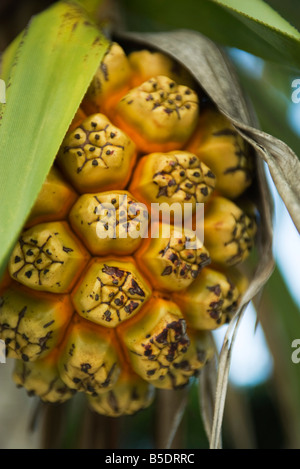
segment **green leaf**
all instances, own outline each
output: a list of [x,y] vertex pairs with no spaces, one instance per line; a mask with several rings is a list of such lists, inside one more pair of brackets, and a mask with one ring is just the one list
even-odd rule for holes
[[300,18],[298,12],[299,4],[298,0],[284,0],[284,2],[281,0],[266,0],[267,3],[281,15],[285,18],[294,26],[299,30],[300,30]]
[[81,5],[92,18],[94,18],[96,17],[100,7],[105,3],[105,0],[75,0],[77,4]]
[[167,30],[181,28],[193,29],[202,33],[213,40],[223,45],[234,47],[247,51],[262,58],[300,68],[300,33],[266,3],[261,0],[218,0],[203,0],[196,2],[192,0],[166,0],[162,2],[158,0],[146,0],[142,3],[138,0],[126,0],[123,4],[124,12],[129,30],[150,31]]
[[0,260],[1,272],[4,269],[10,252],[49,171],[60,145],[85,92],[108,46],[108,42],[94,25],[88,21],[82,9],[71,2],[58,2],[47,10],[33,18],[24,32],[8,49],[3,58],[3,76],[6,80],[7,91],[6,104],[1,105],[0,142],[1,140],[0,155],[1,166],[0,175]]
[[241,21],[243,17],[250,19],[248,20],[253,20],[259,23],[264,24],[269,27],[299,40],[300,36],[299,32],[266,3],[262,0],[243,0],[243,3],[239,0],[210,0],[216,3],[233,11],[235,15],[241,15]]

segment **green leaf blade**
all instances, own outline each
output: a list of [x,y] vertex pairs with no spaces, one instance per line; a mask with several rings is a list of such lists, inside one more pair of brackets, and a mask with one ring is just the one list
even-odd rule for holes
[[79,106],[83,96],[108,46],[108,42],[102,35],[100,31],[87,20],[81,9],[71,3],[55,3],[55,5],[41,14],[33,18],[17,49],[17,59],[4,61],[6,65],[5,76],[10,75],[7,85],[7,104],[2,106],[3,113],[0,125],[0,201],[0,264],[2,272],[12,248],[48,173],[66,132]]
[[243,3],[239,0],[209,0],[231,10],[237,14],[254,21],[265,25],[270,28],[294,38],[298,41],[300,38],[300,32],[287,21],[269,5],[262,0],[243,0]]
[[124,13],[129,29],[137,31],[161,31],[182,28],[195,30],[202,33],[211,39],[220,44],[241,49],[270,61],[291,66],[300,69],[300,33],[266,3],[261,0],[247,0],[242,2],[238,0],[201,0],[197,2],[193,0],[174,0],[170,1],[150,0],[142,2],[138,0],[127,0],[123,3]]

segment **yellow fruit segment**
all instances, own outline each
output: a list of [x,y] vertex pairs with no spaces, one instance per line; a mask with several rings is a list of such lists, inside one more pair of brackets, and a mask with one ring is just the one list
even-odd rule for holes
[[82,106],[87,114],[91,114],[95,112],[101,112],[108,113],[109,111],[120,98],[129,90],[132,71],[127,57],[124,51],[120,45],[114,42],[113,42],[104,57],[96,72],[83,101]]
[[50,171],[43,185],[36,201],[32,209],[26,224],[27,228],[28,227],[44,222],[61,220],[66,219],[71,208],[78,196],[71,186],[66,182],[58,170],[58,169],[53,166]]
[[201,161],[208,165],[216,176],[216,187],[219,192],[226,197],[231,198],[235,198],[241,195],[251,184],[253,177],[253,162],[249,147],[236,130],[229,120],[218,111],[210,108],[203,111],[200,115],[198,126],[186,148],[188,150],[198,155]]
[[203,331],[196,333],[188,330],[189,340],[190,338],[190,344],[186,352],[179,358],[170,365],[168,372],[164,375],[160,375],[160,377],[151,383],[157,388],[166,389],[180,389],[184,387],[188,384],[191,377],[197,377],[206,363],[212,359],[215,353],[215,347],[211,335]]
[[17,387],[25,388],[29,396],[38,396],[43,402],[52,403],[62,403],[68,400],[73,396],[75,391],[67,387],[60,377],[57,368],[57,354],[55,353],[43,359],[37,360],[34,362],[24,362],[16,359],[13,375],[14,382],[16,383]]
[[158,296],[153,296],[144,308],[143,313],[137,320],[130,322],[119,331],[120,338],[125,344],[129,354],[129,358],[133,368],[143,379],[150,381],[162,380],[174,363],[177,363],[188,349],[190,344],[190,340],[186,330],[186,323],[178,306],[173,302]]
[[122,131],[111,123],[105,115],[101,114],[94,114],[87,117],[81,124],[81,125],[72,131],[67,133],[56,159],[58,165],[64,174],[76,189],[79,193],[90,192],[94,192],[113,189],[123,189],[127,183],[136,158],[135,145],[129,137]]
[[155,203],[165,203],[172,204],[179,203],[183,209],[182,214],[187,206],[194,211],[197,203],[204,203],[208,200],[214,189],[215,185],[215,177],[211,170],[192,153],[183,151],[173,151],[166,153],[154,153],[147,155],[140,159],[133,176],[130,186],[130,192],[143,202],[149,205]]
[[[212,330],[217,328],[228,322],[236,311],[238,307],[241,296],[244,291],[247,281],[243,275],[237,272],[233,274],[230,270],[222,272],[207,267],[200,272],[196,280],[185,290],[179,293],[174,292],[172,296],[174,300],[180,307],[189,326],[198,330]],[[237,277],[240,277],[239,282]]]
[[23,232],[20,237],[18,242],[13,251],[9,263],[9,271],[12,278],[22,284],[35,290],[46,291],[56,293],[66,293],[70,290],[80,275],[89,258],[89,254],[71,231],[66,222],[52,222],[37,225]]
[[151,295],[151,290],[147,283],[140,274],[132,258],[126,260],[124,257],[120,259],[103,258],[93,259],[86,273],[82,278],[73,294],[73,301],[78,314],[91,321],[106,327],[113,328],[135,315],[148,300]]
[[167,55],[160,52],[151,51],[143,50],[131,52],[128,56],[128,58],[132,71],[131,87],[136,87],[153,77],[161,75],[165,76],[175,81],[179,84],[191,87],[195,86],[195,84],[189,73],[182,67]]
[[58,359],[58,367],[60,376],[63,382],[70,388],[82,392],[93,395],[106,391],[112,388],[117,380],[120,372],[120,365],[114,342],[114,337],[109,330],[104,330],[93,325],[77,316],[70,325]]
[[140,249],[135,253],[135,257],[142,272],[151,282],[155,289],[161,290],[172,291],[182,290],[187,287],[197,278],[198,274],[204,267],[210,263],[209,253],[206,248],[193,232],[186,229],[180,231],[172,226],[161,223],[152,227],[151,232],[151,237],[145,240]]
[[230,266],[235,265],[245,260],[248,256],[254,244],[254,239],[256,231],[256,226],[255,217],[251,214],[248,215],[233,202],[228,199],[221,197],[215,197],[206,207],[204,221],[204,241],[213,262],[225,266]]
[[112,120],[132,138],[141,152],[147,153],[159,151],[169,151],[179,149],[185,144],[193,132],[197,123],[199,111],[199,101],[196,93],[191,89],[183,85],[179,85],[174,81],[167,77],[163,76],[157,76],[145,82],[138,87],[130,90],[116,105]]
[[93,255],[121,254],[124,255],[132,254],[140,245],[144,237],[148,236],[148,222],[149,214],[146,206],[142,204],[127,191],[113,191],[93,194],[85,194],[80,197],[71,210],[69,218],[73,229]]
[[25,362],[37,360],[48,354],[53,348],[57,346],[62,339],[66,328],[72,316],[73,310],[69,297],[65,295],[54,295],[36,292],[34,296],[28,289],[22,289],[14,286],[3,292],[0,301],[0,338],[5,341],[8,357],[16,358]]
[[152,403],[154,396],[154,387],[133,373],[123,372],[112,389],[106,392],[102,393],[95,397],[91,396],[88,398],[90,406],[95,412],[111,417],[118,417],[124,415],[131,415],[139,411],[148,407]]

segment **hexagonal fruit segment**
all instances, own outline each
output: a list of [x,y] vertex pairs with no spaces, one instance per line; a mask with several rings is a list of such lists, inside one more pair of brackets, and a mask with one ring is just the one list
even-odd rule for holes
[[196,126],[199,112],[199,102],[197,94],[191,89],[183,85],[179,85],[168,77],[162,76],[157,76],[145,82],[138,87],[130,90],[119,102],[116,106],[112,120],[132,138],[141,152],[146,153],[161,151],[164,152],[182,148],[192,134]]
[[93,114],[86,118],[79,127],[72,131],[68,132],[62,144],[56,159],[57,163],[64,174],[71,182],[74,187],[81,193],[125,188],[130,177],[133,165],[136,157],[135,146],[131,139],[121,130],[113,125],[103,114]]
[[57,368],[57,350],[55,350],[43,359],[37,360],[34,362],[27,362],[16,360],[13,375],[13,379],[17,386],[25,388],[29,396],[38,396],[43,402],[56,403],[62,403],[71,398],[74,394],[74,390],[67,387],[60,377]]
[[159,290],[174,291],[180,290],[188,287],[194,281],[201,269],[210,263],[210,258],[207,250],[193,232],[186,229],[178,231],[176,227],[166,224],[160,223],[155,225],[151,226],[151,237],[144,240],[142,245],[135,254],[138,266],[141,271],[150,281],[154,288]]
[[43,357],[59,344],[62,339],[66,328],[71,318],[73,311],[72,305],[67,295],[54,295],[46,293],[38,292],[33,296],[31,292],[24,288],[16,286],[12,286],[1,295],[0,312],[0,338],[4,340],[7,348],[8,357],[20,359],[26,362],[36,360]]
[[197,203],[203,203],[208,200],[215,187],[215,176],[205,164],[200,161],[198,157],[189,152],[181,151],[173,151],[166,153],[153,153],[143,157],[139,162],[133,176],[129,190],[140,200],[149,205],[155,203],[180,204],[184,212],[185,207],[195,209]]
[[201,330],[212,330],[217,328],[228,322],[237,310],[241,296],[246,289],[248,283],[246,277],[241,273],[233,268],[225,270],[223,272],[207,267],[199,273],[197,278],[186,290],[173,293],[172,297],[176,303],[180,306],[188,325],[194,329]]
[[247,213],[236,204],[230,200],[223,197],[215,196],[209,203],[205,205],[204,228],[204,235],[205,245],[209,251],[212,262],[224,266],[232,266],[242,262],[248,257],[254,245],[254,239],[257,227],[256,224],[254,207],[247,207]]
[[154,294],[143,310],[143,313],[118,329],[118,333],[120,340],[124,342],[127,349],[128,355],[133,368],[142,378],[151,382],[159,380],[163,380],[168,373],[173,364],[179,362],[190,346],[190,340],[186,330],[186,323],[178,306],[174,302]]
[[80,275],[89,258],[89,254],[72,232],[66,222],[51,222],[37,225],[23,232],[17,244],[14,249],[9,262],[9,271],[12,278],[22,284],[35,290],[45,291],[57,293],[64,293],[70,290]]
[[132,87],[136,87],[140,85],[144,82],[156,76],[162,75],[167,77],[179,84],[189,86],[193,88],[195,87],[195,83],[190,74],[182,67],[167,55],[161,52],[145,50],[137,50],[139,51],[134,51],[128,54],[128,59],[133,72],[131,81]]
[[77,194],[67,182],[63,178],[59,171],[53,165],[41,189],[37,199],[32,209],[26,224],[27,228],[39,223],[45,222],[62,220],[66,218],[71,207],[77,198]]
[[64,341],[60,349],[60,355],[58,361],[58,367],[61,379],[69,388],[92,395],[98,395],[98,393],[105,392],[113,387],[119,377],[120,369],[119,359],[116,348],[116,342],[112,331],[97,326],[75,315],[69,327]]
[[151,295],[151,289],[139,272],[132,258],[113,259],[111,258],[102,259],[102,258],[92,260],[86,273],[76,288],[73,294],[73,302],[78,313],[82,316],[91,321],[106,327],[112,328],[117,326],[122,322],[134,316],[148,300]]
[[91,83],[82,103],[82,105],[86,113],[89,114],[96,112],[102,112],[107,113],[124,94],[129,90],[132,71],[127,57],[124,51],[120,45],[113,42],[110,46],[99,66]]
[[127,255],[133,253],[140,245],[143,238],[147,236],[148,230],[148,214],[147,207],[133,198],[129,192],[125,191],[116,191],[93,194],[85,194],[80,197],[73,207],[70,213],[70,221],[74,230],[84,243],[92,254],[96,255],[119,254]]
[[216,176],[216,187],[220,193],[226,197],[235,198],[241,195],[251,184],[253,177],[253,163],[248,144],[238,133],[230,121],[217,110],[213,108],[207,108],[200,115],[198,126],[186,148],[188,150],[198,155],[201,160],[210,167]]
[[123,371],[118,380],[112,389],[95,397],[89,396],[88,400],[90,405],[93,410],[100,414],[112,417],[117,417],[125,415],[131,415],[150,406],[154,397],[154,387],[149,383],[142,379],[133,372]]
[[188,333],[190,340],[190,345],[187,351],[179,359],[172,363],[166,375],[162,375],[156,380],[151,383],[156,387],[163,389],[180,389],[186,386],[189,382],[191,377],[195,377],[198,376],[204,366],[213,358],[215,351],[214,343],[210,333],[206,331],[200,331],[196,332],[188,329]]

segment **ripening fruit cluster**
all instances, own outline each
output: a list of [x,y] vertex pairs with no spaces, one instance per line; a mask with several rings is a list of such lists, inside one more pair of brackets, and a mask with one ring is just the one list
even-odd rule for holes
[[[236,267],[246,259],[252,248],[256,231],[255,210],[249,200],[240,200],[253,181],[253,161],[250,149],[227,119],[206,99],[186,70],[162,53],[139,50],[126,54],[120,45],[113,42],[97,71],[66,135],[54,163],[11,256],[1,288],[0,313],[0,338],[5,341],[8,356],[17,359],[13,378],[17,384],[46,402],[64,402],[76,392],[85,392],[94,411],[111,416],[131,414],[152,403],[155,388],[177,389],[187,384],[215,354],[210,331],[228,322],[238,307],[240,299],[247,286],[247,280]],[[179,231],[175,209],[167,220],[152,207],[176,207],[190,222],[190,228]],[[204,204],[204,244],[194,233],[198,204]]]

